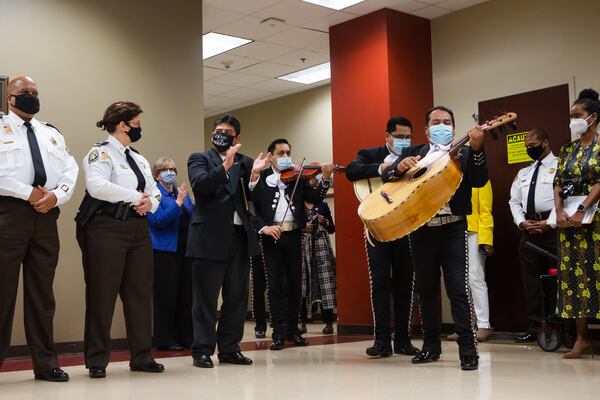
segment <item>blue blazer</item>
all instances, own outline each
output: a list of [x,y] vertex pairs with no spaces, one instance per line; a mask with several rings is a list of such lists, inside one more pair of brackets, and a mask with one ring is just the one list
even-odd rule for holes
[[[174,187],[173,193],[169,192],[159,181],[156,184],[161,193],[161,201],[156,211],[147,215],[154,250],[169,252],[177,252],[179,228],[179,222],[182,210],[177,204],[176,201],[178,190]],[[183,207],[190,218],[195,207],[191,200],[189,194],[183,203]]]

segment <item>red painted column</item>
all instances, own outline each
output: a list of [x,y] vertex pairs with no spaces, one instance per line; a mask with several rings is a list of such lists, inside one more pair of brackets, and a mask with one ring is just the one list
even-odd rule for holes
[[[424,112],[433,102],[430,21],[425,19],[387,9],[383,9],[330,28],[330,44],[333,135],[333,157],[337,164],[350,163],[360,148],[383,145],[386,122],[391,115],[403,115],[410,119],[413,124],[414,143],[422,143],[424,139]],[[335,191],[338,314],[339,333],[369,333],[373,322],[370,298],[369,279],[363,235],[364,228],[357,214],[358,202],[354,195],[352,184],[345,179],[336,179]]]

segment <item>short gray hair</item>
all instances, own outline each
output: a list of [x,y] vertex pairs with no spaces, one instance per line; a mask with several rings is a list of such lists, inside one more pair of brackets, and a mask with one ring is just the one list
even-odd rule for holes
[[177,170],[176,165],[173,159],[168,157],[160,157],[154,164],[152,171],[153,177],[156,179],[160,171],[164,169],[167,165],[168,164],[172,164],[177,174]]

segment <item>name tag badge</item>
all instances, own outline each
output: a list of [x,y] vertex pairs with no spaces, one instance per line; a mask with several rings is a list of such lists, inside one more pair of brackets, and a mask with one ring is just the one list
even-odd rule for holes
[[120,164],[120,166],[121,168],[126,170],[127,169],[128,169],[124,164]]
[[6,144],[11,144],[15,142],[13,141],[4,141],[1,143]]

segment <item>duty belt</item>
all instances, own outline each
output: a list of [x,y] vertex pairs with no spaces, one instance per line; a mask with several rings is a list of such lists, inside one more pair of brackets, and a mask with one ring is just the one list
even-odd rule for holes
[[528,220],[539,221],[547,220],[550,214],[550,211],[547,211],[543,212],[536,212],[532,214],[527,213],[524,217]]
[[298,229],[298,225],[296,222],[292,221],[285,221],[287,222],[280,223],[276,223],[274,224],[280,225],[283,232],[294,231],[292,230]]
[[431,227],[435,227],[449,224],[465,220],[465,216],[446,215],[448,216],[439,216],[433,217],[430,221],[426,223],[426,226]]
[[122,220],[126,220],[131,217],[146,218],[140,215],[131,207],[130,203],[126,203],[122,202],[114,203],[105,202],[100,208],[102,212],[116,219]]

